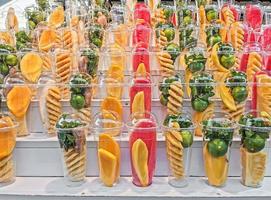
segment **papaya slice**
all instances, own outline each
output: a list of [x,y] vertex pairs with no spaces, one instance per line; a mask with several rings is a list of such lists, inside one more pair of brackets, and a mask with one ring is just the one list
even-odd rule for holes
[[140,113],[145,113],[145,102],[144,91],[140,91],[142,92],[138,92],[134,97],[132,104],[132,114],[137,113],[139,113],[140,116]]
[[35,83],[37,82],[41,74],[43,65],[43,61],[41,57],[38,54],[34,53],[28,53],[24,55],[20,63],[20,68],[23,76],[29,81]]
[[119,99],[116,99],[118,98],[107,96],[109,97],[107,97],[102,101],[101,105],[101,109],[104,110],[112,111],[118,114],[117,119],[120,121],[122,121],[123,109],[122,105]]
[[98,151],[98,155],[100,172],[100,177],[102,181],[106,186],[111,187],[112,187],[115,181],[115,177],[116,175],[114,172],[116,171],[117,165],[117,161],[116,156],[115,156],[111,153],[103,149],[99,149]]
[[[11,128],[2,132],[1,129],[0,132],[0,159],[5,158],[3,157],[9,156],[12,152],[15,146],[16,142],[16,133],[15,128]],[[0,119],[0,129],[10,127],[14,126],[14,124],[12,120],[9,116],[2,116]]]
[[65,17],[64,8],[61,6],[59,6],[50,14],[48,24],[51,26],[56,27],[60,27],[64,22]]
[[219,59],[218,54],[218,50],[219,46],[218,46],[219,44],[218,43],[214,45],[212,49],[211,56],[212,61],[214,65],[217,69],[218,71],[223,72],[229,72],[229,70],[223,67],[220,62]]
[[46,52],[52,48],[55,43],[57,39],[57,36],[56,31],[52,30],[53,29],[50,29],[42,31],[42,33],[41,33],[38,46],[39,46],[39,49]]
[[117,164],[116,162],[116,165],[115,176],[115,180],[117,180],[119,178],[120,174],[120,163],[121,153],[119,144],[110,136],[113,134],[109,133],[104,133],[100,135],[99,136],[99,140],[98,147],[99,149],[103,149],[109,152],[115,156]]
[[148,186],[149,182],[148,165],[148,151],[147,146],[142,139],[138,139],[133,143],[132,148],[132,160],[133,168],[134,168],[140,182],[143,187]]
[[30,89],[26,86],[14,86],[9,92],[7,95],[7,106],[12,114],[16,117],[19,118],[23,117],[27,111],[28,108],[31,101],[32,94]]
[[226,182],[227,178],[228,170],[228,165],[229,167],[228,161],[225,155],[223,156],[217,157],[213,157],[208,151],[207,144],[205,144],[203,150],[204,165],[205,169],[205,173],[208,179],[209,184],[215,186],[221,186]]

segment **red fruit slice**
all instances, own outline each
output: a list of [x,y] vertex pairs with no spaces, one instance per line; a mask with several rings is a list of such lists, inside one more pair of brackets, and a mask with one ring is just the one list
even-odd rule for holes
[[270,50],[268,54],[267,52],[264,56],[264,67],[267,71],[271,71],[271,52]]
[[134,16],[134,21],[137,21],[139,19],[144,20],[144,22],[150,24],[151,22],[151,16],[150,11],[147,6],[143,3],[138,3],[135,5]]
[[240,71],[245,72],[246,72],[247,68],[248,61],[249,57],[249,53],[244,53],[241,58],[240,67]]
[[175,26],[177,26],[177,19],[176,14],[175,12],[172,16],[171,23]]
[[[134,84],[130,89],[130,100],[131,104],[132,105],[135,95],[139,92],[143,91],[144,93],[144,101],[145,112],[151,112],[151,96],[152,98],[151,89],[151,83],[150,79],[144,77],[140,77],[135,79]],[[132,114],[131,106],[130,107],[130,111]],[[148,117],[147,115],[146,117]]]
[[143,23],[141,24],[137,24],[136,27],[133,32],[133,45],[136,45],[140,43],[144,43],[147,44],[147,48],[150,40],[151,30],[152,29],[150,29],[148,24]]
[[[146,145],[148,149],[148,164],[149,184],[153,183],[152,182],[152,178],[154,174],[156,162],[156,153],[157,149],[156,144],[156,124],[153,120],[149,119],[142,119],[137,122],[137,123],[130,136],[129,142],[130,146],[130,157],[131,155],[131,149],[135,141],[140,138]],[[140,182],[137,176],[134,168],[132,164],[132,172],[134,180],[133,182],[137,185],[140,185]]]
[[246,7],[245,16],[246,22],[249,26],[253,28],[253,29],[260,28],[262,23],[263,15],[261,8],[255,5],[247,4]]
[[136,47],[133,57],[133,71],[136,72],[139,64],[143,63],[145,66],[147,72],[149,73],[150,71],[150,67],[149,63],[150,61],[149,56],[149,52],[147,48],[148,46],[149,45],[145,43],[141,43]]

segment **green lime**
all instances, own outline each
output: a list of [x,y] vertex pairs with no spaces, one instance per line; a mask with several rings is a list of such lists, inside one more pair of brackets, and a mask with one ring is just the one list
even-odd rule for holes
[[242,86],[236,86],[238,87],[234,87],[232,91],[232,93],[234,100],[238,102],[242,102],[245,101],[248,96],[248,91],[246,87]]
[[195,98],[197,99],[192,100],[192,106],[194,110],[198,112],[202,112],[207,109],[208,105],[208,102],[199,98]]
[[220,61],[223,66],[224,67],[228,69],[234,66],[235,62],[235,60],[236,60],[234,55],[222,55],[220,59]]
[[210,141],[207,143],[208,152],[214,157],[218,157],[223,156],[227,153],[228,149],[228,146],[224,140],[219,139],[215,139]]
[[101,39],[97,38],[93,38],[95,39],[92,39],[92,43],[98,47],[101,47],[102,46],[102,42]]
[[9,68],[5,63],[1,63],[0,66],[0,71],[2,75],[6,76],[9,72]]
[[12,54],[8,55],[7,55],[5,59],[6,64],[10,66],[14,66],[17,65],[18,61],[17,56],[16,56]]
[[183,19],[183,24],[186,25],[193,23],[192,22],[192,20],[190,16],[185,16]]
[[244,141],[244,145],[247,150],[252,153],[255,153],[261,151],[265,146],[265,142],[266,140],[258,135],[257,133],[255,136],[251,137],[246,137]]
[[29,27],[30,30],[34,30],[36,26],[35,22],[34,22],[31,20],[28,21]]
[[164,30],[164,33],[166,37],[168,42],[172,41],[174,39],[175,35],[175,30],[172,28],[168,28]]
[[212,46],[220,42],[221,42],[221,37],[218,35],[214,35],[216,36],[212,36],[210,39],[210,45]]
[[218,14],[215,10],[211,9],[212,10],[207,11],[207,15],[206,16],[208,21],[210,22],[217,19],[218,18]]
[[192,145],[193,141],[193,135],[190,131],[186,130],[182,130],[184,131],[181,131],[182,141],[183,139],[182,144],[184,148],[186,148],[190,147]]
[[73,94],[70,100],[70,103],[73,108],[78,110],[83,108],[85,104],[85,99],[83,95],[77,94]]

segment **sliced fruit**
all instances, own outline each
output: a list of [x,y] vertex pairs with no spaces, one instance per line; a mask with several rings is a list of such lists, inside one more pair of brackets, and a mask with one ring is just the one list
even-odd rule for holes
[[113,128],[115,127],[115,123],[113,121],[117,120],[117,116],[110,111],[106,110],[103,110],[101,111],[104,122],[103,123],[103,127],[106,128]]
[[211,58],[214,64],[218,71],[223,72],[228,72],[229,70],[223,67],[220,62],[219,60],[218,51],[219,46],[218,46],[219,44],[218,43],[214,45],[212,49],[211,56]]
[[50,14],[48,24],[51,26],[56,27],[60,27],[64,22],[65,17],[64,8],[61,6],[59,6]]
[[136,72],[139,65],[142,63],[145,65],[145,68],[148,73],[150,72],[150,57],[148,49],[148,44],[143,43],[139,43],[136,47],[133,57],[133,71]]
[[193,75],[191,71],[186,68],[185,79],[186,86],[188,98],[189,97],[191,96],[191,90],[189,86],[190,81]]
[[117,30],[114,31],[114,34],[115,42],[119,45],[124,48],[127,47],[128,43],[128,33],[127,29],[128,29],[127,25],[123,24],[120,24],[117,29]]
[[38,45],[40,50],[45,51],[46,51],[46,52],[52,48],[55,43],[57,39],[57,35],[55,30],[49,29],[47,30],[42,31],[41,35],[39,39],[39,43]]
[[26,86],[14,86],[9,92],[7,95],[7,106],[11,112],[15,117],[20,118],[24,116],[27,111],[29,105],[31,101],[32,94],[30,89]]
[[[16,133],[15,128],[11,128],[2,132],[1,129],[0,132],[0,159],[5,158],[3,157],[9,156],[12,152],[15,146],[16,142]],[[0,129],[10,127],[14,126],[14,124],[12,120],[9,116],[2,116],[0,119]]]
[[144,92],[142,91],[140,92],[138,92],[135,96],[132,103],[132,114],[137,113],[140,115],[140,113],[145,113],[145,108],[144,104],[145,104]]
[[13,46],[14,44],[14,40],[12,36],[9,32],[5,31],[1,31],[0,34],[0,40],[1,40],[6,44]]
[[111,62],[111,66],[113,66],[113,65],[121,67],[122,71],[125,69],[125,61],[124,50],[121,46],[116,43],[113,44],[109,46]]
[[140,182],[143,187],[148,185],[149,183],[148,164],[148,149],[145,143],[141,139],[137,139],[133,144],[132,149],[132,163],[137,175]]
[[214,186],[222,186],[226,181],[227,180],[228,168],[229,165],[226,156],[214,157],[208,152],[207,144],[206,144],[203,149],[204,164],[205,168],[205,173],[208,179],[209,184],[213,185]]
[[111,137],[113,135],[110,133],[104,133],[100,135],[99,136],[99,142],[98,147],[99,149],[103,149],[109,152],[115,156],[116,158],[117,163],[116,167],[115,176],[115,180],[119,178],[120,174],[120,163],[121,153],[119,144]]
[[136,71],[137,76],[146,77],[147,75],[146,67],[145,67],[144,63],[140,63],[138,66],[137,70]]
[[253,94],[253,98],[256,98],[256,107],[255,109],[259,110],[261,112],[265,112],[271,115],[271,103],[270,105],[271,99],[271,86],[270,88],[271,81],[271,77],[266,74],[262,74],[257,76],[257,85],[256,92],[257,93]]
[[37,82],[40,76],[42,71],[43,61],[41,57],[38,54],[34,53],[28,53],[24,55],[20,63],[20,68],[23,76],[29,81],[35,83]]
[[118,99],[114,97],[107,97],[102,101],[101,105],[101,109],[104,110],[112,111],[118,114],[117,118],[118,118],[119,121],[122,121],[123,109],[122,105],[119,99]]
[[106,87],[108,96],[116,97],[116,98],[120,99],[122,95],[123,88],[121,84],[122,84],[124,79],[124,75],[122,67],[117,65],[113,65],[108,69],[107,73],[107,77],[106,81],[107,85]]
[[106,186],[112,187],[116,179],[116,175],[115,173],[117,166],[117,161],[116,156],[115,156],[111,153],[103,149],[99,149],[98,151],[98,155],[100,172],[100,177],[103,182]]

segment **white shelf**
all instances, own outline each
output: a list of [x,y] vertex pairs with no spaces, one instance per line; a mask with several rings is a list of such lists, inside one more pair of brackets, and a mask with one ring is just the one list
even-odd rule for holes
[[168,185],[166,177],[155,177],[152,185],[146,188],[140,188],[133,185],[130,178],[122,178],[116,187],[110,188],[103,186],[96,177],[88,177],[83,185],[79,187],[69,187],[65,186],[62,178],[55,178],[49,177],[45,178],[29,177],[17,177],[16,182],[11,185],[1,188],[0,189],[0,199],[11,200],[52,200],[50,199],[57,200],[88,199],[108,199],[112,200],[117,199],[149,199],[177,199],[182,198],[182,200],[186,200],[215,199],[219,198],[219,200],[232,199],[237,200],[241,199],[252,200],[258,199],[263,200],[271,199],[270,183],[271,185],[271,178],[266,178],[262,188],[249,188],[241,185],[239,178],[229,178],[229,179],[225,187],[221,188],[215,188],[207,185],[203,178],[199,177],[190,178],[188,187],[182,188],[175,188]]

